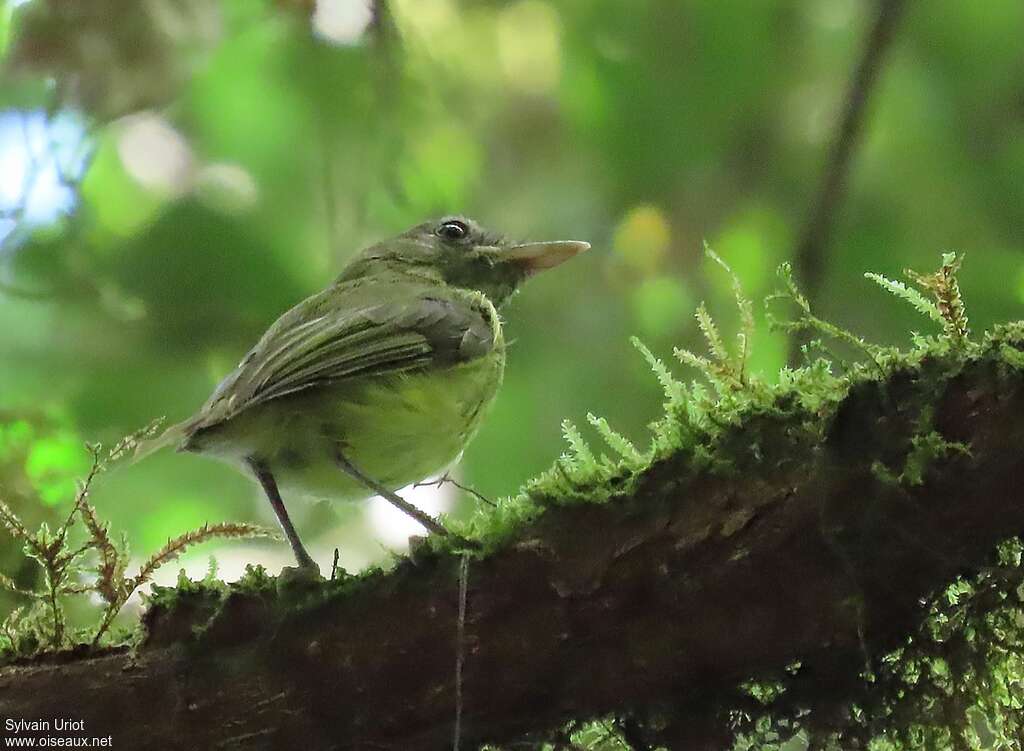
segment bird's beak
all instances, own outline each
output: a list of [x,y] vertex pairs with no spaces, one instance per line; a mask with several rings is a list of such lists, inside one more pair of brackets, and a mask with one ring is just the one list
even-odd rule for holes
[[502,250],[502,259],[520,267],[530,274],[552,268],[589,249],[591,244],[581,241],[550,241],[519,244]]

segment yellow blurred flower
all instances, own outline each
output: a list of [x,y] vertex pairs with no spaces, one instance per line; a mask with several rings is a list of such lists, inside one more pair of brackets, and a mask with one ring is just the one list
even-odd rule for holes
[[659,269],[668,252],[671,240],[671,232],[668,220],[659,208],[648,205],[642,205],[633,208],[625,215],[614,232],[613,245],[616,254],[632,268],[645,274],[653,274]]

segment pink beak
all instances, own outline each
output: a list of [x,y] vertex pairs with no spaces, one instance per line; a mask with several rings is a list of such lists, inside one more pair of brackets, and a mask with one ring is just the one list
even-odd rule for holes
[[589,249],[591,244],[581,241],[549,241],[528,243],[513,246],[503,250],[502,257],[515,263],[531,274],[543,270],[552,268]]

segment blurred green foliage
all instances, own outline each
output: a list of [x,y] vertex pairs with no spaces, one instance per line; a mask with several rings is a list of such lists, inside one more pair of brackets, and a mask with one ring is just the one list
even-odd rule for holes
[[[75,449],[84,439],[112,442],[161,414],[174,421],[190,414],[281,311],[329,282],[355,250],[433,215],[461,211],[515,237],[589,239],[594,251],[530,283],[506,311],[511,348],[505,384],[495,409],[459,467],[464,480],[486,495],[511,494],[562,452],[561,419],[584,425],[591,410],[642,445],[648,423],[661,414],[662,391],[628,338],[635,333],[663,360],[675,346],[700,347],[693,311],[702,299],[727,333],[738,327],[730,284],[703,255],[704,239],[728,261],[756,302],[773,289],[775,266],[789,258],[810,206],[873,5],[855,0],[739,2],[633,0],[398,0],[376,4],[377,16],[341,13],[360,4],[295,0],[157,0],[153,2],[28,0],[0,11],[0,46],[6,59],[0,86],[0,238],[0,411],[0,486],[20,515],[28,503],[69,504],[86,454]],[[828,254],[816,311],[875,342],[899,342],[922,323],[907,306],[878,297],[864,270],[899,277],[901,268],[931,269],[940,250],[964,250],[969,261],[960,279],[976,330],[1019,314],[1024,285],[1024,72],[1019,42],[1024,6],[1012,0],[976,4],[935,0],[911,6],[887,59]],[[171,452],[107,475],[94,489],[94,503],[137,548],[147,550],[204,521],[271,521],[270,511],[253,484],[227,467]],[[39,221],[18,210],[22,129],[2,125],[31,115],[51,124],[59,112],[76,112],[89,164],[61,176],[77,197],[74,207]],[[323,550],[338,544],[358,563],[383,554],[360,510],[297,504],[292,517]],[[750,366],[770,379],[785,359],[786,340],[759,319]],[[249,544],[237,549],[247,560],[284,563],[286,550]],[[17,428],[42,413],[51,424],[44,430]],[[39,177],[47,161],[35,153]]]

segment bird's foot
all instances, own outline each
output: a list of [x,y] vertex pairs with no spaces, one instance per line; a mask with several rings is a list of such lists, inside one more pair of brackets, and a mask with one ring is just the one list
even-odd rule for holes
[[418,563],[427,557],[429,550],[426,535],[413,535],[408,538],[408,556],[414,563]]
[[307,565],[282,568],[277,580],[277,587],[278,593],[301,593],[317,588],[325,581],[320,572],[319,568],[315,562],[310,561]]
[[333,581],[346,578],[348,575],[347,571],[339,565],[340,554],[338,548],[335,548],[331,571],[330,580]]

